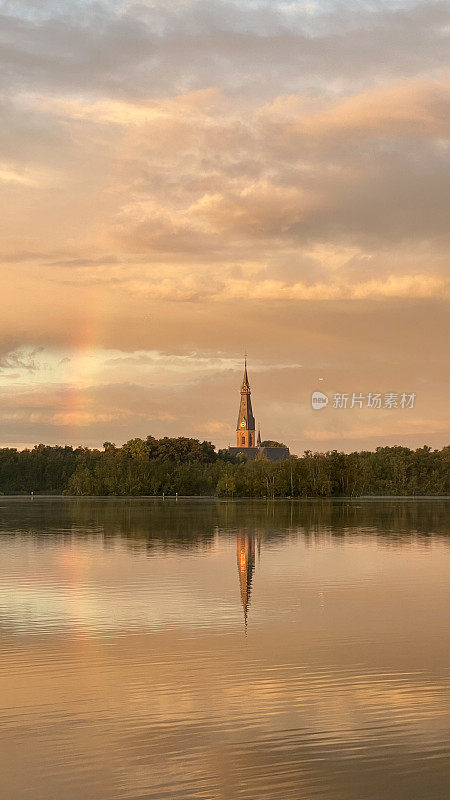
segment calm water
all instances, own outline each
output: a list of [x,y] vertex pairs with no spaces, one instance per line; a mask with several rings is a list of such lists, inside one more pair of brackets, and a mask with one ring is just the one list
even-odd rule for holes
[[449,501],[375,501],[292,503],[132,500],[0,499],[0,795],[3,800],[135,800],[147,798],[226,800],[445,800],[450,797],[450,650],[448,627],[450,612]]

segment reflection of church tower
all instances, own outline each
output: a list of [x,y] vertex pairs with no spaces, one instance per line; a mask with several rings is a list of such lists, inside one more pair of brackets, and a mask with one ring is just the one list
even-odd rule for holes
[[241,397],[238,417],[236,434],[237,438],[237,447],[242,448],[250,448],[256,446],[255,428],[255,421],[252,410],[251,397],[251,391],[248,379],[247,370],[247,364],[245,359],[243,382],[241,388]]
[[248,610],[250,603],[251,586],[253,574],[255,566],[255,538],[254,534],[242,533],[237,533],[237,561],[240,585],[241,598],[244,614],[245,629],[247,629],[247,620]]

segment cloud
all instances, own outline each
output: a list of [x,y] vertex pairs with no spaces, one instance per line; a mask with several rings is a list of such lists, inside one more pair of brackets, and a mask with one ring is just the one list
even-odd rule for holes
[[[304,434],[311,442],[322,443],[345,441],[347,446],[352,440],[375,442],[383,441],[387,438],[395,439],[389,431],[390,423],[394,422],[394,418],[391,413],[391,419],[382,419],[372,422],[357,420],[353,424],[348,420],[344,429],[338,429],[331,427],[325,427],[305,429]],[[448,430],[444,420],[439,422],[426,418],[399,417],[397,413],[395,419],[396,437],[413,437],[417,440],[427,441],[430,436],[447,435]]]
[[302,283],[288,285],[279,281],[267,280],[256,284],[242,281],[231,281],[226,288],[225,293],[232,297],[239,298],[252,297],[256,299],[275,300],[289,299],[306,300],[364,299],[368,298],[379,299],[390,297],[417,297],[450,296],[450,281],[434,279],[425,274],[423,275],[389,276],[381,281],[373,280],[364,282],[343,284],[335,283],[333,285],[319,284],[306,285]]
[[[213,441],[217,446],[226,446],[235,436],[234,426],[242,369],[240,358],[229,364],[227,360],[180,355],[169,360],[164,354],[116,354],[111,364],[106,353],[101,356],[107,368],[93,375],[91,385],[86,385],[75,369],[70,372],[70,383],[62,384],[23,385],[14,392],[0,391],[0,435],[4,443],[17,444],[43,440],[50,443],[72,442],[99,446],[107,439],[120,443],[135,436],[189,435]],[[301,453],[305,449],[372,447],[378,444],[393,444],[401,441],[417,447],[425,441],[435,444],[445,440],[447,428],[446,392],[448,388],[448,373],[442,374],[437,384],[432,366],[424,367],[419,378],[410,364],[403,364],[398,353],[392,356],[392,364],[368,362],[364,370],[356,349],[354,362],[345,357],[337,364],[330,343],[329,362],[324,364],[324,349],[308,347],[310,365],[252,363],[250,373],[255,414],[262,427],[263,437],[288,440],[293,452]],[[311,391],[316,388],[319,374],[325,377],[320,386],[329,393],[345,391],[417,391],[416,408],[407,411],[337,410],[313,411],[310,404]],[[344,339],[335,329],[335,353],[341,350]],[[124,381],[124,369],[134,376],[134,381]],[[153,367],[146,376],[145,365],[147,359]],[[122,382],[109,383],[111,376],[122,378]],[[317,330],[323,334],[322,321],[317,321]]]
[[1,21],[3,45],[0,55],[1,73],[9,85],[24,86],[35,91],[37,84],[51,91],[100,93],[113,95],[154,96],[181,90],[192,91],[212,84],[226,86],[233,91],[264,95],[281,84],[294,91],[300,86],[329,87],[339,91],[344,83],[361,83],[394,74],[403,75],[438,72],[447,58],[445,31],[448,22],[448,8],[444,2],[373,3],[369,4],[329,2],[325,4],[241,3],[224,0],[175,3],[86,3],[78,1],[72,4],[48,3],[42,8],[21,3],[5,5]]
[[313,137],[321,139],[336,136],[355,137],[359,140],[366,135],[377,139],[416,136],[447,136],[450,129],[447,112],[450,99],[449,81],[435,81],[415,79],[377,88],[326,104],[321,100],[314,100],[304,96],[290,96],[278,98],[265,109],[265,116],[281,129],[283,133],[296,139]]
[[[387,240],[398,243],[412,238],[423,241],[433,237],[447,238],[448,228],[445,211],[448,181],[447,151],[449,91],[444,83],[434,81],[404,82],[353,96],[337,103],[303,96],[277,97],[271,105],[252,108],[244,114],[217,93],[185,96],[162,102],[157,113],[154,104],[149,119],[124,136],[117,202],[125,198],[112,225],[116,242],[129,252],[189,256],[216,260],[218,253],[228,258],[247,257],[257,239],[264,251],[309,243],[330,241],[363,245],[373,250]],[[124,114],[124,129],[129,129],[128,117]]]
[[0,164],[0,182],[11,183],[16,183],[27,186],[34,186],[38,185],[38,180],[28,175],[26,175],[18,171],[6,164]]
[[[259,408],[268,435],[303,446],[303,429],[311,431],[304,400],[318,372],[331,381],[334,370],[356,383],[369,367],[380,382],[401,374],[411,386],[416,379],[428,405],[423,431],[400,432],[409,441],[426,434],[441,439],[445,415],[448,272],[448,67],[446,35],[449,9],[441,2],[287,3],[264,0],[248,4],[225,0],[137,3],[54,0],[44,4],[8,0],[2,5],[0,52],[0,150],[2,314],[0,320],[2,432],[5,441],[124,439],[137,433],[188,433],[216,437],[218,445],[232,439],[240,358],[245,347],[251,352]],[[353,447],[351,432],[338,441]],[[371,432],[361,425],[361,440]]]
[[42,353],[44,348],[41,346],[34,348],[20,348],[0,356],[0,373],[6,373],[12,370],[19,370],[26,373],[34,373],[40,369],[39,357]]

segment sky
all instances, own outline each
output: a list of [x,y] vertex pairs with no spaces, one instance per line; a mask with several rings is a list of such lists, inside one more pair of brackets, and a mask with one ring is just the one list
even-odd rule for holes
[[[254,413],[264,437],[285,442],[293,452],[368,449],[395,444],[440,447],[449,444],[449,127],[449,4],[430,1],[300,2],[208,0],[109,2],[3,0],[0,4],[0,254],[1,285],[0,346],[0,446],[27,447],[38,443],[100,446],[107,440],[120,444],[136,436],[193,436],[222,447],[234,443],[244,351],[247,352]],[[326,408],[312,409],[311,394],[318,389],[330,399]],[[381,408],[367,406],[369,393],[381,395]],[[412,407],[401,408],[401,394],[414,395]],[[343,393],[348,407],[333,407]],[[398,405],[390,408],[385,396],[393,394]]]

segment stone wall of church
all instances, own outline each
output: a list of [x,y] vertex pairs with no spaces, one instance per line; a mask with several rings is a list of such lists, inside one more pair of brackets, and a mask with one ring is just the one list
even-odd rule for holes
[[255,447],[256,443],[256,435],[255,430],[238,429],[236,433],[236,441],[237,447],[242,448]]

